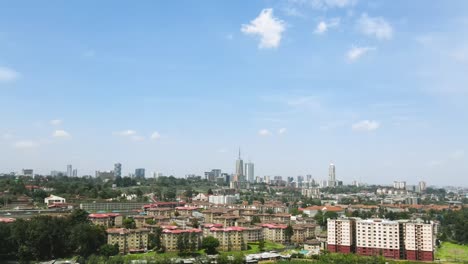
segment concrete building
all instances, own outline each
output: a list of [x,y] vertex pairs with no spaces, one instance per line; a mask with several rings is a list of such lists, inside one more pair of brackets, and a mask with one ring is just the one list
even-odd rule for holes
[[405,190],[406,188],[406,181],[394,181],[393,186],[393,188],[398,189]]
[[241,152],[239,148],[239,155],[237,160],[236,161],[236,172],[234,177],[235,179],[235,181],[244,182],[245,180],[243,160],[241,158]]
[[73,177],[78,177],[78,173],[77,169],[73,169],[72,174]]
[[219,240],[220,245],[217,249],[224,251],[239,251],[247,249],[248,235],[245,228],[232,226],[233,227],[221,228],[213,227],[209,229],[209,234]]
[[330,252],[349,253],[354,252],[355,246],[355,225],[356,219],[352,218],[340,218],[338,219],[328,219],[327,224],[327,248]]
[[149,230],[145,228],[136,229],[114,228],[110,228],[112,229],[107,229],[108,239],[107,243],[111,245],[118,244],[119,248],[119,252],[125,254],[130,253],[143,252],[147,250],[148,246],[148,238]]
[[89,214],[88,217],[93,224],[98,225],[104,226],[109,228],[112,227],[121,227],[123,222],[123,216],[117,213],[98,213],[94,214]]
[[97,178],[101,178],[103,180],[109,180],[113,181],[115,178],[114,172],[112,171],[96,171],[95,173],[95,177]]
[[277,243],[285,243],[286,239],[285,232],[286,227],[287,229],[287,225],[281,224],[262,224],[264,239],[267,241],[269,241]]
[[328,187],[335,187],[337,185],[336,180],[336,173],[335,166],[332,162],[329,166],[329,172]]
[[255,181],[254,167],[254,163],[250,162],[249,162],[245,164],[245,171],[246,180],[251,183],[254,183]]
[[404,232],[404,247],[406,258],[407,260],[424,261],[434,261],[434,224],[430,223],[425,223],[422,221],[415,221],[413,222],[407,222],[403,224]]
[[49,206],[50,205],[64,203],[66,203],[66,199],[61,197],[57,196],[51,194],[50,196],[45,198],[44,201],[45,204]]
[[400,259],[401,239],[401,235],[398,222],[380,219],[368,219],[364,220],[360,220],[356,221],[356,253],[360,255],[370,256],[377,255],[381,255],[387,258]]
[[67,175],[68,177],[72,177],[73,173],[72,165],[67,165]]
[[214,182],[218,180],[216,179],[222,177],[221,174],[221,170],[219,169],[212,169],[211,171],[203,173],[205,174],[205,179],[206,179],[211,182]]
[[145,178],[145,169],[143,168],[139,168],[135,169],[135,178]]
[[216,204],[235,204],[238,199],[238,196],[234,195],[213,195],[209,196],[209,203]]
[[122,167],[121,163],[115,163],[114,166],[114,176],[117,177],[122,177]]
[[163,246],[165,247],[166,251],[178,251],[177,244],[178,240],[185,236],[190,245],[192,242],[198,250],[200,248],[202,235],[202,230],[198,229],[164,229],[162,232],[162,237],[161,241]]
[[22,169],[22,175],[25,176],[34,177],[34,174],[33,169]]

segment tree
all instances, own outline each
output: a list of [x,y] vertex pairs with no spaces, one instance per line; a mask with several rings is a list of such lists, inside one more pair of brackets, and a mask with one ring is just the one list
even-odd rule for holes
[[129,229],[134,229],[136,228],[136,224],[133,218],[125,218],[123,221],[123,227]]
[[213,195],[213,192],[211,188],[209,188],[207,192],[208,195]]
[[73,212],[69,215],[69,219],[72,225],[80,223],[90,223],[88,216],[88,213],[84,210],[80,209],[76,209],[72,211]]
[[272,208],[268,208],[266,211],[267,214],[274,214],[274,210]]
[[252,218],[251,223],[252,225],[256,223],[261,223],[261,220],[259,216],[258,215],[254,215]]
[[292,226],[289,223],[284,232],[286,239],[286,240],[289,244],[291,241],[292,236],[294,235],[294,231]]
[[118,254],[119,252],[119,248],[118,244],[111,245],[109,244],[105,244],[101,246],[99,250],[99,254],[108,257],[113,256]]
[[206,236],[208,237],[203,238],[202,243],[202,247],[205,251],[206,254],[212,255],[217,253],[216,248],[220,245],[219,240],[211,236]]
[[259,239],[259,249],[262,253],[264,251],[265,247],[265,242],[262,238],[260,241]]

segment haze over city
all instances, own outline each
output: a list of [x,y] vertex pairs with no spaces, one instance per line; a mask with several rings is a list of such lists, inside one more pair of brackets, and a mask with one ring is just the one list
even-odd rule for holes
[[2,107],[0,118],[0,172],[19,171],[25,167],[46,174],[53,170],[64,170],[71,163],[81,174],[94,175],[94,170],[111,170],[116,162],[122,163],[122,175],[139,168],[182,177],[186,174],[199,174],[217,168],[233,173],[238,148],[242,148],[242,159],[255,162],[255,174],[287,177],[310,174],[316,179],[327,179],[329,162],[336,164],[336,177],[347,183],[356,180],[369,183],[391,183],[395,180],[404,180],[415,184],[420,181],[438,185],[467,185],[468,115],[468,22],[467,1],[412,1],[292,0],[288,1],[187,1],[183,3],[147,1],[137,4],[111,1],[49,2],[20,2],[0,3],[0,103]]

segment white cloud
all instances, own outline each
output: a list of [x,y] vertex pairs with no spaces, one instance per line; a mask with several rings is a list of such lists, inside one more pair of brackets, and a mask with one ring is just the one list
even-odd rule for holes
[[55,130],[52,135],[53,137],[60,138],[69,138],[72,136],[69,133],[64,130]]
[[278,134],[281,135],[286,133],[287,129],[285,128],[281,128],[278,130]]
[[21,140],[23,141],[19,141],[15,142],[14,147],[20,149],[28,149],[35,148],[39,146],[39,143],[35,142],[36,141],[26,140]]
[[339,26],[340,20],[339,18],[334,18],[328,21],[320,21],[317,25],[315,31],[316,34],[322,34],[329,30],[331,28]]
[[393,36],[393,28],[384,18],[380,17],[370,17],[365,13],[361,15],[361,16],[357,22],[357,27],[360,32],[365,35],[369,36],[373,36],[380,40],[390,40]]
[[60,125],[61,125],[63,121],[59,119],[55,119],[53,120],[52,120],[49,122],[50,124],[55,126]]
[[371,51],[376,49],[373,47],[352,47],[347,53],[346,55],[347,59],[351,62],[353,62],[359,59],[364,55],[370,51]]
[[0,82],[10,82],[14,81],[20,77],[20,74],[14,70],[10,68],[0,66]]
[[150,137],[152,141],[153,140],[157,140],[161,138],[161,136],[159,132],[156,131],[152,133]]
[[270,136],[272,133],[267,129],[262,129],[260,130],[259,130],[258,134],[261,136]]
[[136,131],[134,130],[128,129],[130,130],[126,130],[113,133],[120,136],[129,136],[136,135]]
[[367,120],[362,120],[352,125],[352,130],[357,131],[372,131],[377,129],[381,126],[380,125],[377,121]]
[[259,48],[276,48],[279,46],[282,36],[283,31],[285,31],[285,22],[273,16],[273,9],[269,8],[262,10],[258,17],[257,17],[248,24],[243,24],[241,28],[242,32],[248,35],[256,35],[260,36]]

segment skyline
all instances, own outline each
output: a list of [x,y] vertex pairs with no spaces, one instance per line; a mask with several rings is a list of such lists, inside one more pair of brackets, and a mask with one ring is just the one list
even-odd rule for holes
[[126,3],[83,1],[79,3],[7,3],[0,8],[0,102],[3,106],[0,118],[0,171],[5,172],[34,168],[43,174],[72,164],[82,174],[94,175],[94,170],[112,170],[115,162],[122,162],[122,176],[138,167],[180,176],[190,173],[200,174],[214,168],[233,173],[238,146],[242,148],[245,161],[254,161],[256,175],[280,175],[284,177],[311,174],[318,179],[327,179],[329,162],[337,164],[337,178],[346,182],[356,180],[372,183],[388,183],[398,180],[444,185],[450,182],[467,186],[468,114],[468,18],[466,1],[439,2],[403,1],[313,0],[265,1],[254,2],[186,2],[156,3],[149,1]]

